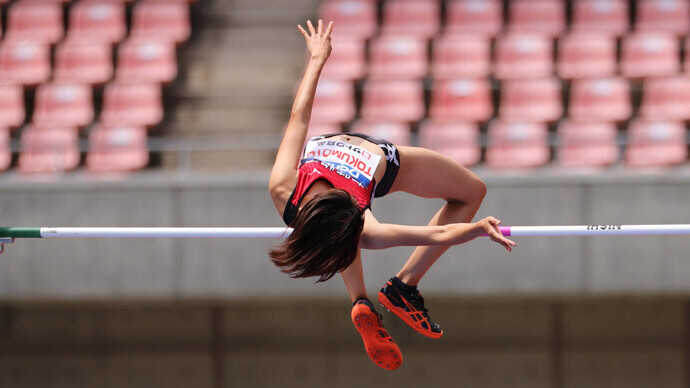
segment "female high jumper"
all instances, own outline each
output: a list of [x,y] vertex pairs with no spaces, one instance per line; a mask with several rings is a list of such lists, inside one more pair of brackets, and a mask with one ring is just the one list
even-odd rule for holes
[[[383,287],[378,294],[378,301],[416,331],[431,338],[440,338],[444,332],[430,317],[416,285],[430,267],[450,246],[467,242],[481,235],[486,235],[510,251],[516,244],[502,235],[499,229],[500,221],[493,216],[471,223],[486,193],[485,184],[473,173],[456,162],[436,152],[424,148],[397,146],[388,141],[356,133],[326,135],[310,138],[303,150],[318,80],[322,69],[331,51],[330,39],[333,22],[325,29],[320,19],[316,28],[308,20],[307,29],[297,26],[305,38],[311,56],[294,101],[289,122],[278,151],[269,182],[270,193],[276,208],[293,231],[285,241],[270,252],[271,259],[284,272],[293,277],[318,277],[318,281],[325,281],[340,272],[353,304],[351,318],[361,336],[370,359],[382,368],[395,369],[402,365],[401,351],[383,326],[381,316],[367,297],[361,260],[361,249],[382,249],[398,246],[417,246],[402,268]],[[372,199],[400,190],[424,198],[439,198],[447,201],[426,226],[410,226],[379,223],[370,210]]]

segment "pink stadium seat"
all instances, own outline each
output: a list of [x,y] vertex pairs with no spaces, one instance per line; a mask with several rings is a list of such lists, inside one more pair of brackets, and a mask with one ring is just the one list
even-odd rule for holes
[[550,76],[553,71],[552,44],[550,40],[544,37],[534,35],[516,34],[511,34],[498,39],[497,43],[494,73],[497,78],[502,79],[539,78]]
[[62,16],[62,5],[56,2],[36,1],[22,0],[12,5],[9,10],[8,19],[7,37],[14,39],[24,39],[49,44],[55,43],[62,38],[64,31]]
[[438,1],[420,1],[398,0],[387,0],[384,5],[382,33],[396,36],[405,35],[410,36],[414,36],[425,39],[429,39],[437,34],[440,29],[440,7]]
[[111,0],[88,0],[75,3],[70,10],[69,21],[68,37],[86,38],[92,40],[108,43],[116,43],[120,41],[125,37],[127,30],[125,15],[125,3]]
[[685,42],[685,47],[684,70],[686,74],[690,74],[690,39],[686,39]]
[[189,8],[189,4],[178,2],[169,2],[153,0],[143,0],[135,4],[133,14],[133,21],[131,34],[135,37],[142,37],[148,39],[157,39],[169,42],[180,43],[185,41],[190,37],[191,31]]
[[565,3],[561,0],[511,0],[508,2],[509,8],[509,17],[510,21],[508,29],[513,32],[520,33],[531,33],[554,37],[560,35],[565,29]]
[[667,35],[648,33],[635,33],[623,38],[622,49],[621,73],[628,78],[637,78],[661,76],[665,76],[677,74],[680,70],[680,52],[678,43],[675,37]]
[[32,86],[44,82],[50,77],[51,69],[49,47],[42,44],[4,39],[0,44],[0,82],[9,82]]
[[366,46],[364,41],[360,39],[339,36],[337,37],[332,37],[332,52],[322,71],[322,77],[331,79],[352,80],[357,80],[362,78],[367,74],[366,51]]
[[657,32],[673,34],[679,36],[687,34],[690,27],[690,3],[686,0],[637,0],[637,20],[635,26],[636,31]]
[[110,45],[98,42],[92,42],[79,39],[71,39],[69,38],[59,45],[56,50],[56,55],[54,77],[56,81],[77,83],[95,85],[102,85],[113,77],[112,51]]
[[637,119],[631,122],[628,129],[628,145],[626,151],[626,164],[633,167],[660,167],[676,165],[684,163],[688,157],[688,148],[686,142],[686,132],[685,125],[680,122],[654,122]]
[[5,128],[0,128],[0,171],[7,170],[11,164],[12,156],[11,150],[9,145],[10,137],[9,129]]
[[310,122],[306,138],[308,141],[311,137],[328,134],[334,134],[341,133],[342,129],[341,125],[333,124],[315,124]]
[[546,79],[524,80],[510,80],[503,83],[501,90],[501,101],[499,114],[502,120],[507,121],[532,122],[553,122],[560,118],[563,112],[561,100],[561,89],[560,80],[553,78],[544,78]]
[[436,39],[433,46],[433,59],[431,72],[434,78],[441,79],[464,78],[479,78],[489,76],[491,65],[491,47],[490,40],[476,36],[453,34],[446,34]]
[[619,148],[617,142],[617,132],[616,125],[612,123],[594,122],[574,122],[569,120],[565,120],[559,124],[557,133],[559,138],[558,157],[559,164],[565,167],[578,167],[593,168],[609,166],[613,164],[618,160],[619,152]]
[[353,38],[367,39],[374,35],[378,27],[376,3],[369,0],[328,0],[322,3],[319,14],[321,19],[334,22],[337,27],[337,35],[349,36]]
[[647,119],[665,121],[669,120],[673,121],[678,120],[690,120],[690,78],[686,76],[677,76],[665,78],[653,79],[646,80],[643,86],[641,112],[642,116]]
[[370,62],[369,75],[371,79],[422,79],[428,72],[427,49],[426,41],[419,38],[406,36],[384,36],[373,39],[370,45]]
[[478,125],[471,123],[447,122],[435,122],[431,120],[426,120],[421,125],[419,131],[419,138],[420,146],[437,151],[465,166],[472,166],[478,164],[481,159],[480,134]]
[[94,113],[91,87],[77,84],[57,83],[39,85],[36,94],[36,100],[35,109],[33,115],[33,123],[40,127],[74,127],[79,128],[87,126],[93,121]]
[[159,83],[168,83],[175,79],[177,75],[177,61],[175,48],[173,44],[155,40],[147,40],[140,38],[138,39],[131,39],[124,42],[118,47],[118,62],[116,70],[116,78],[127,82],[142,83],[152,82]]
[[324,79],[319,82],[317,87],[312,112],[311,123],[320,124],[342,124],[348,122],[354,118],[356,114],[356,109],[354,95],[354,85],[349,81],[340,81]]
[[447,4],[446,15],[447,13],[445,29],[446,33],[457,33],[478,35],[482,35],[488,37],[495,37],[500,33],[503,27],[503,10],[502,1],[496,0],[450,0]]
[[576,32],[587,32],[607,34],[616,37],[624,35],[629,29],[629,19],[628,0],[577,0],[573,2],[573,20],[571,26],[572,30]]
[[8,84],[2,84],[0,87],[0,128],[17,128],[24,122],[25,118],[24,96],[22,87],[18,85]]
[[486,152],[486,161],[488,166],[492,168],[509,169],[522,169],[538,167],[546,164],[550,158],[550,150],[548,142],[548,131],[545,124],[527,123],[508,123],[496,120],[491,122],[488,129],[488,146]]
[[29,126],[23,130],[21,137],[21,150],[18,162],[19,171],[23,173],[52,173],[68,171],[74,169],[78,166],[80,159],[80,154],[78,146],[78,134],[75,128],[52,127],[44,128],[33,126]]
[[607,77],[615,74],[617,69],[616,48],[616,40],[611,36],[603,35],[599,33],[578,32],[566,35],[560,39],[559,46],[559,56],[557,66],[558,75],[562,78],[567,79]]
[[571,89],[570,98],[569,115],[573,120],[578,121],[615,122],[626,120],[631,116],[632,110],[630,98],[630,87],[627,80],[619,78],[602,78],[604,79],[574,80]]
[[126,125],[151,127],[160,123],[163,118],[163,111],[161,91],[161,87],[153,84],[130,84],[114,82],[105,86],[103,105],[103,111],[101,115],[101,122],[107,125]]
[[397,81],[370,81],[366,83],[363,90],[362,115],[363,119],[370,122],[396,122],[405,123],[417,121],[423,117],[425,110],[423,96],[423,86],[421,82],[410,80],[401,80]]
[[385,139],[397,145],[408,146],[410,145],[410,130],[409,125],[398,122],[369,122],[360,120],[354,123],[350,131],[364,134],[380,138]]
[[491,86],[489,80],[485,79],[459,79],[457,80],[436,80],[431,91],[431,104],[429,114],[433,120],[441,121],[479,122],[488,120],[493,115],[493,107],[491,99]]
[[89,171],[101,173],[113,173],[134,171],[143,169],[148,164],[149,158],[149,154],[147,146],[147,136],[145,128],[141,127],[123,126],[118,126],[110,127],[101,125],[97,125],[89,134],[89,150],[86,160],[86,166]]

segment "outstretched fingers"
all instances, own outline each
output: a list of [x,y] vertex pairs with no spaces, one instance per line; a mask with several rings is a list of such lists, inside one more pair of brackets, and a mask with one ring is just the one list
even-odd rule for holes
[[488,217],[487,220],[490,226],[488,233],[490,238],[494,241],[500,244],[506,248],[509,252],[512,251],[512,247],[516,247],[516,243],[509,239],[504,236],[500,230],[499,226],[501,221],[493,217]]
[[297,27],[302,34],[305,38],[306,39],[310,38],[309,37],[309,34],[307,32],[301,25],[297,25]]
[[308,19],[307,24],[307,25],[311,34],[311,35],[315,35],[316,33],[315,29],[310,19],[309,21]]
[[333,28],[333,23],[332,21],[328,24],[325,35],[326,38],[330,38]]

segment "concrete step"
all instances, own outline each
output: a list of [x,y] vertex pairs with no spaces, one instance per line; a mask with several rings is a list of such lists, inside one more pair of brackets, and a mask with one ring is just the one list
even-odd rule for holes
[[184,171],[188,169],[195,171],[226,171],[241,170],[266,169],[271,167],[275,159],[275,150],[234,150],[230,151],[193,151],[188,154],[182,154],[175,152],[162,152],[162,165],[164,169],[173,170]]
[[205,3],[201,10],[202,17],[209,19],[217,23],[222,23],[236,25],[279,24],[294,24],[302,22],[308,18],[315,19],[318,12],[319,0],[210,0]]
[[279,135],[289,119],[289,109],[274,109],[263,107],[237,107],[212,104],[182,104],[178,107],[169,133],[176,135],[189,136],[204,135],[219,135],[272,134]]

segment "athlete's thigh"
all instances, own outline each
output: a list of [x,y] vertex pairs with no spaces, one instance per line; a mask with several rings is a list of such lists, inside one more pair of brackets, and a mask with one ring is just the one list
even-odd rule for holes
[[479,191],[485,190],[484,185],[478,176],[457,162],[433,150],[417,147],[398,146],[400,157],[400,168],[392,186],[390,192],[401,191],[425,198],[440,198],[448,200],[455,200],[464,201],[477,196]]

